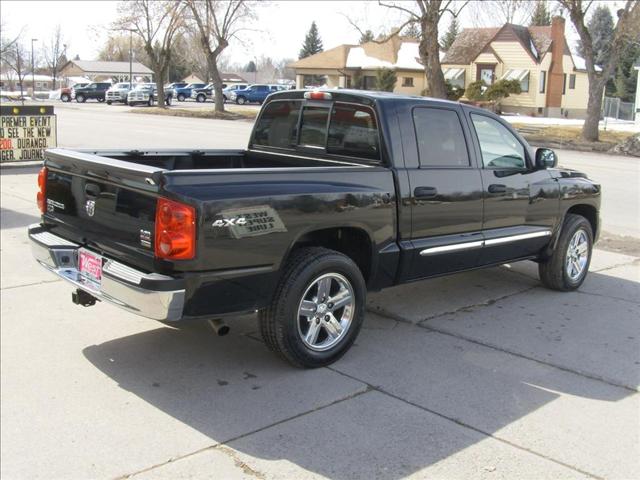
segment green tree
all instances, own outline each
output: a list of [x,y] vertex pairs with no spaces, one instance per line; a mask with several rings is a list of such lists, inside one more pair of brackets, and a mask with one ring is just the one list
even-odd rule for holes
[[521,89],[520,82],[517,80],[498,80],[488,87],[483,96],[489,101],[498,102],[505,98],[509,97],[512,94],[521,94]]
[[640,43],[630,43],[623,50],[619,61],[614,80],[614,89],[612,93],[614,96],[619,97],[622,101],[633,102],[635,98],[638,71],[633,68],[635,61],[640,58]]
[[374,40],[375,38],[373,32],[370,30],[366,30],[365,32],[361,33],[361,38],[360,36],[359,44],[363,44]]
[[257,70],[256,63],[252,60],[248,62],[244,70],[247,72],[257,72]]
[[402,33],[403,36],[411,38],[418,40],[420,39],[421,34],[420,30],[418,26],[415,22],[411,22],[405,29]]
[[[604,5],[599,5],[594,11],[587,24],[587,29],[591,37],[593,46],[594,59],[595,65],[602,66],[607,62],[611,43],[613,39],[614,31],[614,24],[612,15],[608,6]],[[584,48],[581,40],[577,45],[579,55],[584,57]]]
[[299,59],[305,58],[307,57],[323,51],[323,44],[319,34],[317,26],[314,20],[306,36],[302,47],[299,53]]
[[451,46],[454,42],[459,33],[459,24],[455,16],[451,21],[448,28],[441,41],[441,46],[442,50],[447,51]]
[[472,82],[468,85],[465,91],[465,97],[472,101],[479,101],[484,99],[483,89],[485,89],[486,85],[484,81],[478,80],[479,81]]
[[447,90],[447,99],[449,100],[456,101],[463,96],[465,92],[464,88],[452,85],[447,79],[445,83]]
[[396,73],[394,70],[386,68],[378,69],[376,76],[376,90],[392,92],[394,90],[397,79]]
[[551,25],[551,17],[548,9],[546,0],[542,0],[537,2],[534,10],[531,17],[530,26],[547,26]]

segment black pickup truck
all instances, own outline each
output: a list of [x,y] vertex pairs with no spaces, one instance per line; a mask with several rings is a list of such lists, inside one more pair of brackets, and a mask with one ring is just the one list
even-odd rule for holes
[[243,312],[258,312],[261,332],[267,345],[295,365],[314,368],[334,362],[352,346],[364,319],[366,291],[441,275],[521,260],[538,261],[542,284],[564,291],[578,288],[587,276],[593,244],[599,232],[600,186],[579,172],[557,168],[555,152],[544,148],[533,151],[511,126],[493,113],[454,102],[365,91],[335,90],[327,91],[284,91],[270,95],[262,108],[246,150],[84,151],[49,149],[39,179],[38,202],[43,221],[28,228],[35,258],[46,268],[75,285],[74,302],[89,306],[97,300],[109,301],[131,312],[178,326],[195,319],[216,319]]

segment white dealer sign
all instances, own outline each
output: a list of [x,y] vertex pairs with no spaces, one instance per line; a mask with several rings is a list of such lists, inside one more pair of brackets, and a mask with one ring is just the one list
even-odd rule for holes
[[53,106],[10,106],[2,105],[0,109],[0,162],[44,160],[44,149],[57,147],[57,130],[56,117],[53,111]]

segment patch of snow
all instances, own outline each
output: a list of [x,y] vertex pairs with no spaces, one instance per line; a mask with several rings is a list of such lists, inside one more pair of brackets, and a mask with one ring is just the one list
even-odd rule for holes
[[[424,66],[419,63],[419,58],[418,43],[412,42],[403,42],[398,52],[397,63],[393,63],[373,57],[367,55],[362,47],[352,47],[349,52],[346,65],[347,68],[353,68],[374,69],[379,68],[423,70]],[[441,59],[443,54],[441,51]]]
[[534,54],[534,55],[538,60],[539,58],[539,54],[531,38],[530,41],[530,48]]

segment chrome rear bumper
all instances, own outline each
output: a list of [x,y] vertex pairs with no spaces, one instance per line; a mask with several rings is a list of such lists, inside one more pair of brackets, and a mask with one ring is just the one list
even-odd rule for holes
[[78,255],[79,245],[53,234],[37,223],[28,227],[28,233],[34,257],[46,269],[80,289],[99,299],[112,303],[130,312],[152,319],[166,321],[176,321],[182,318],[185,298],[185,290],[182,280],[159,274],[142,272],[104,256],[101,287],[97,288],[83,277],[78,270]]

